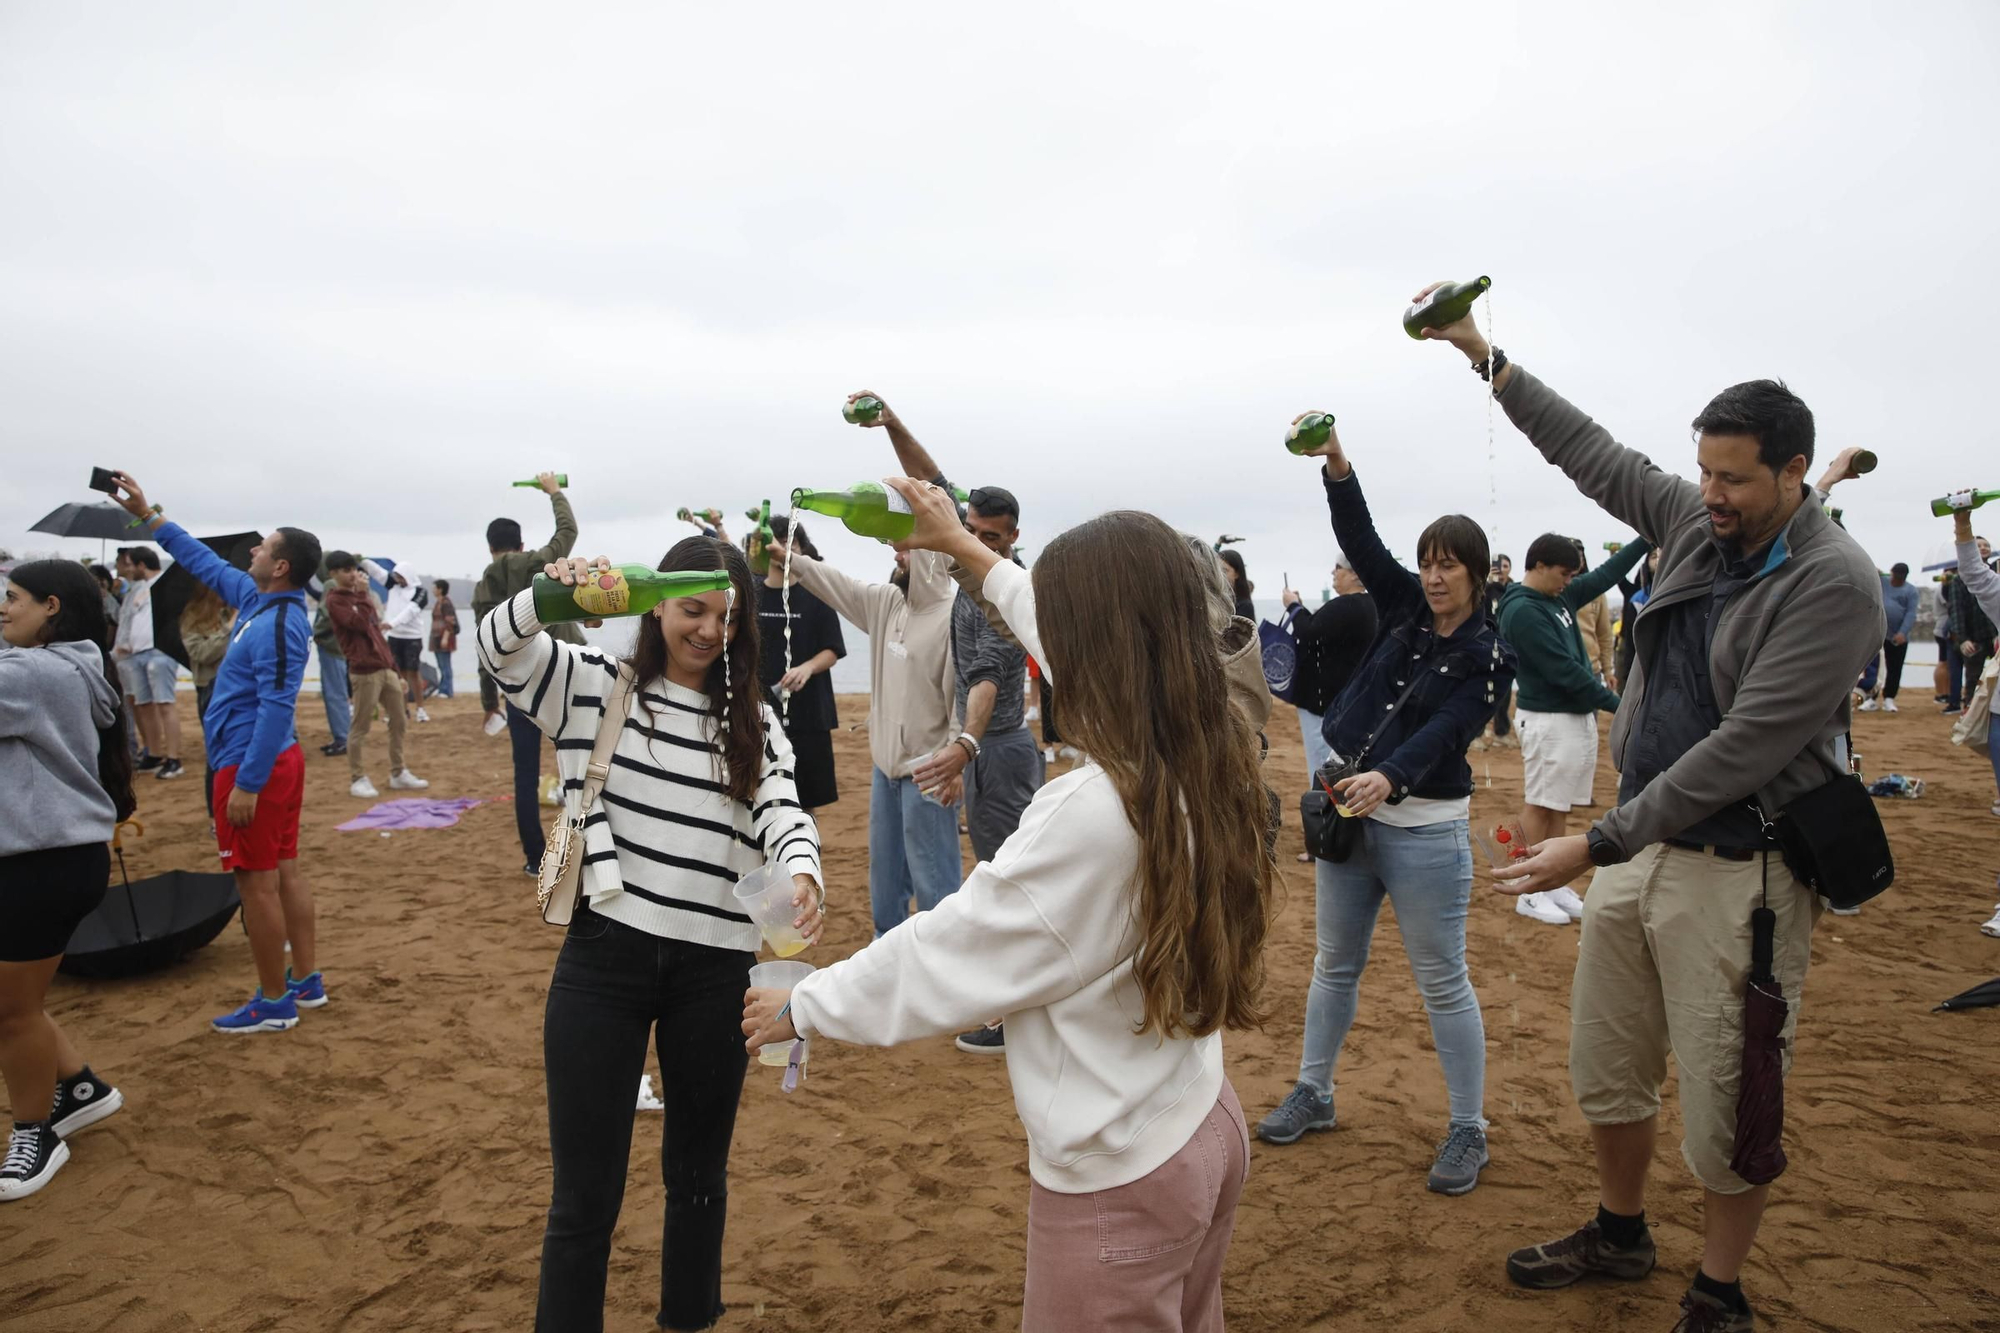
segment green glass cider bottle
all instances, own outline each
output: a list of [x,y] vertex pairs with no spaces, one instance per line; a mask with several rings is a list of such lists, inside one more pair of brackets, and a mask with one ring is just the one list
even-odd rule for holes
[[2000,490],[1963,490],[1935,499],[1931,503],[1931,511],[1937,517],[1948,517],[1961,510],[1975,509],[1989,501],[2000,499]]
[[747,556],[752,572],[761,577],[769,572],[769,545],[776,537],[770,525],[770,502],[767,498],[762,502],[760,510],[750,511],[749,517],[756,523],[749,537]]
[[[905,541],[914,529],[914,517],[907,502],[900,493],[876,481],[861,481],[844,490],[816,491],[800,488],[792,493],[793,510],[802,508],[837,518],[853,533],[890,542]],[[951,494],[962,503],[968,499],[967,492],[954,488]]]
[[1483,275],[1469,282],[1444,284],[1431,293],[1422,303],[1409,306],[1403,317],[1403,327],[1410,338],[1421,339],[1426,328],[1441,328],[1463,318],[1470,312],[1473,302],[1491,286],[1491,279]]
[[[511,486],[519,488],[539,488],[540,482],[538,478],[512,481]],[[568,488],[568,483],[567,473],[556,473],[554,479],[559,488]]]
[[880,399],[872,395],[863,395],[843,404],[842,413],[844,420],[852,424],[866,425],[875,422],[880,416],[884,405]]
[[592,571],[590,578],[577,586],[569,586],[544,574],[535,575],[530,585],[536,618],[546,625],[644,614],[663,601],[727,590],[731,581],[726,571],[689,570],[662,572],[642,564],[625,564]]
[[1325,412],[1313,411],[1306,413],[1288,426],[1285,438],[1285,446],[1291,453],[1302,456],[1324,445],[1330,437],[1335,423],[1335,415]]

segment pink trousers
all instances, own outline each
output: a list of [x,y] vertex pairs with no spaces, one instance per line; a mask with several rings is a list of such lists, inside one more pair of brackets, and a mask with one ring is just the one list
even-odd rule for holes
[[1090,1194],[1063,1194],[1033,1184],[1029,1209],[1023,1333],[1063,1333],[1117,1329],[1122,1333],[1220,1333],[1224,1326],[1221,1276],[1249,1163],[1248,1133],[1238,1099],[1226,1077],[1213,1108],[1185,1145],[1163,1165],[1131,1184]]

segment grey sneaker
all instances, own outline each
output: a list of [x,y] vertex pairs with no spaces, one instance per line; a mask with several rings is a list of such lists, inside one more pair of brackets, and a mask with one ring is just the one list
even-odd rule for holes
[[1637,1245],[1629,1249],[1617,1249],[1608,1244],[1595,1216],[1580,1229],[1563,1238],[1512,1252],[1505,1263],[1508,1275],[1518,1285],[1534,1289],[1555,1289],[1570,1285],[1588,1275],[1598,1275],[1629,1281],[1646,1278],[1656,1263],[1656,1248],[1649,1229]]
[[1706,1293],[1690,1289],[1680,1301],[1681,1317],[1671,1333],[1753,1333],[1754,1317],[1749,1308],[1734,1309]]
[[1477,1186],[1480,1172],[1490,1161],[1483,1129],[1475,1125],[1454,1124],[1449,1127],[1447,1136],[1440,1144],[1428,1178],[1428,1187],[1431,1191],[1454,1196],[1466,1194]]
[[1337,1122],[1332,1096],[1321,1097],[1309,1084],[1297,1083],[1281,1104],[1260,1121],[1256,1129],[1257,1137],[1268,1144],[1281,1145],[1293,1143],[1310,1130],[1332,1130]]

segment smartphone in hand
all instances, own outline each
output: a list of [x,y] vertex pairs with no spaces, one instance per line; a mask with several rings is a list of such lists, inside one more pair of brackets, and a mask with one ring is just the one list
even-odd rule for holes
[[115,496],[119,490],[114,471],[100,467],[92,467],[89,488]]

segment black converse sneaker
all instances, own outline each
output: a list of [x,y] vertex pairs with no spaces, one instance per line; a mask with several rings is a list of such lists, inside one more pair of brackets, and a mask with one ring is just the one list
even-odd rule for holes
[[0,1203],[25,1197],[39,1191],[69,1158],[69,1150],[47,1122],[25,1123],[16,1121],[14,1125],[6,1154],[0,1161]]
[[123,1102],[122,1091],[100,1079],[87,1067],[71,1078],[59,1080],[51,1119],[52,1127],[61,1138],[68,1139],[81,1130],[97,1123],[121,1109]]

